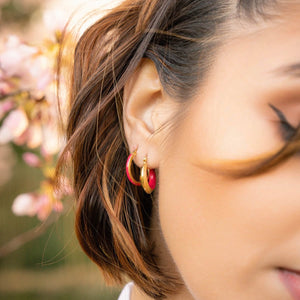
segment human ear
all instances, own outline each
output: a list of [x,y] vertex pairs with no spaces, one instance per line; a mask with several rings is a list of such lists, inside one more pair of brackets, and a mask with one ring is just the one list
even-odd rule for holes
[[133,74],[124,86],[123,101],[123,118],[125,135],[129,146],[130,153],[137,149],[137,154],[134,159],[135,162],[140,168],[143,164],[143,158],[147,156],[148,168],[157,168],[160,160],[160,146],[165,138],[163,132],[156,133],[160,126],[171,117],[172,110],[172,102],[170,98],[164,91],[155,65],[153,61],[147,58],[143,58]]

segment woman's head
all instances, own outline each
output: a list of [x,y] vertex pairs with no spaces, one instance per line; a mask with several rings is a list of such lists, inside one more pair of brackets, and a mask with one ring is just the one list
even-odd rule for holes
[[[298,131],[279,123],[280,109],[295,128],[300,121],[300,78],[299,74],[300,48],[300,4],[295,1],[210,1],[192,0],[144,1],[125,1],[87,29],[76,45],[71,91],[71,109],[67,126],[68,143],[59,161],[57,175],[65,163],[64,157],[69,151],[72,157],[75,194],[77,199],[76,232],[82,248],[102,269],[106,277],[119,281],[124,274],[132,278],[144,292],[153,297],[165,297],[173,293],[184,299],[281,299],[288,296],[277,280],[276,266],[300,268],[300,222],[300,191],[298,187],[299,158],[290,156],[299,148]],[[158,183],[153,195],[148,195],[139,187],[132,185],[126,176],[125,167],[127,156],[137,148],[137,154],[134,160],[136,174],[146,155],[149,167],[157,170]],[[296,140],[283,147],[283,138]]]

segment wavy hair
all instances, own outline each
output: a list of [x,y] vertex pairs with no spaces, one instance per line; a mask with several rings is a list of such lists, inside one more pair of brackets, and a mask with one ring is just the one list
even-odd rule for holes
[[[164,88],[177,101],[187,104],[196,88],[203,80],[213,61],[216,51],[226,36],[228,29],[227,23],[234,17],[256,22],[260,17],[269,17],[268,10],[276,5],[276,1],[250,0],[231,1],[211,0],[126,0],[101,17],[82,34],[77,42],[74,52],[69,91],[70,107],[66,127],[66,145],[60,155],[56,168],[56,185],[59,190],[59,179],[65,168],[72,167],[72,181],[75,193],[76,207],[76,216],[75,227],[78,240],[85,253],[99,266],[108,282],[122,283],[126,276],[132,279],[146,294],[156,299],[162,299],[179,290],[182,283],[179,276],[161,268],[154,254],[154,246],[149,237],[149,229],[154,199],[139,188],[131,184],[126,177],[125,166],[129,152],[122,121],[123,107],[123,87],[143,58],[151,59],[155,64]],[[209,164],[210,170],[238,177],[249,176],[263,172],[279,164],[296,152],[299,148],[299,127],[296,134],[280,149],[266,157],[261,157],[252,161],[232,163],[227,169],[212,168],[213,164]],[[59,60],[59,70],[63,59],[61,54]]]

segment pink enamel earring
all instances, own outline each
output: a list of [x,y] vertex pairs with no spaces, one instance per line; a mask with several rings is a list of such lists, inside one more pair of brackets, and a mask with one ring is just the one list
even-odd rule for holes
[[131,171],[131,167],[133,159],[136,155],[136,149],[134,152],[129,155],[126,163],[126,173],[128,178],[131,183],[137,186],[140,186],[141,184],[141,183],[135,180],[133,176]]
[[143,162],[143,166],[140,171],[140,181],[137,181],[133,176],[131,170],[132,161],[136,154],[136,149],[134,152],[129,155],[126,164],[126,173],[128,178],[131,183],[137,186],[142,186],[145,192],[149,194],[151,194],[154,189],[156,185],[156,176],[155,169],[148,169],[147,164],[147,158],[145,157]]

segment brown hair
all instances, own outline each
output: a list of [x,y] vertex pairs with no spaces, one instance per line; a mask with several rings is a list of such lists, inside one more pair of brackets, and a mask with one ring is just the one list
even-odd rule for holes
[[[191,97],[208,70],[216,50],[224,38],[227,22],[235,12],[255,22],[255,11],[261,12],[256,5],[270,1],[239,1],[236,7],[232,6],[233,1],[199,0],[129,0],[123,2],[93,24],[82,34],[75,48],[70,91],[70,111],[68,117],[66,131],[67,143],[59,158],[56,169],[57,188],[59,189],[59,179],[64,169],[72,165],[72,176],[76,202],[76,234],[81,246],[85,252],[100,268],[108,281],[123,282],[124,274],[128,276],[150,296],[154,298],[164,298],[169,294],[177,292],[181,284],[181,279],[158,266],[149,237],[149,228],[151,217],[153,199],[140,188],[131,184],[126,177],[125,166],[127,157],[129,153],[122,122],[122,93],[125,84],[143,58],[151,59],[155,64],[164,88],[175,100],[183,102]],[[213,168],[213,163],[206,165],[209,169],[239,177],[257,174],[277,165],[297,151],[299,147],[299,130],[284,147],[270,156],[232,165],[228,169]],[[60,54],[59,63],[63,60]]]

